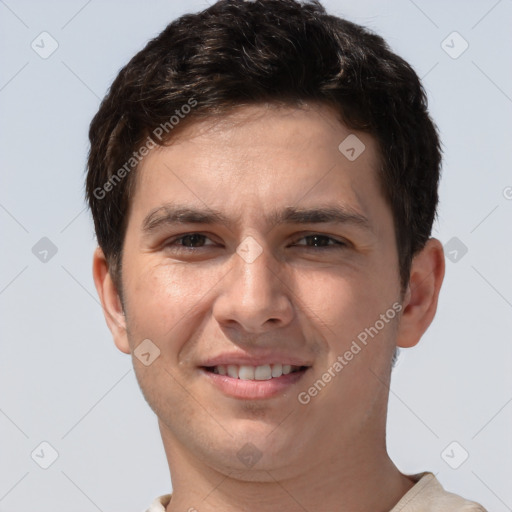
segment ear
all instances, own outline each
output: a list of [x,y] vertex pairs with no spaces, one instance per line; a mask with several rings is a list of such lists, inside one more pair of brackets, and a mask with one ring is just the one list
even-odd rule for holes
[[102,250],[98,247],[94,252],[93,261],[93,276],[95,284],[102,306],[106,322],[112,334],[115,344],[119,350],[127,354],[131,353],[128,341],[126,326],[126,320],[119,294],[110,274],[107,261]]
[[425,246],[413,259],[411,266],[410,281],[404,297],[403,310],[397,337],[397,347],[411,347],[417,344],[435,316],[440,289],[443,281],[445,269],[445,263],[443,247],[439,240],[432,238],[427,241]]

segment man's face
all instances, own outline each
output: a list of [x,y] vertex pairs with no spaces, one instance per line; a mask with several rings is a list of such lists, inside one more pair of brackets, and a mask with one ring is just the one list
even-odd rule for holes
[[[331,109],[317,106],[302,110],[255,106],[242,108],[219,121],[189,125],[171,145],[151,151],[140,166],[124,243],[123,284],[127,332],[126,340],[115,340],[119,347],[133,352],[143,340],[151,340],[161,353],[148,367],[134,356],[136,374],[145,397],[157,415],[167,451],[172,454],[184,453],[222,471],[245,471],[260,457],[253,469],[293,472],[306,455],[313,465],[342,455],[361,448],[362,443],[383,435],[390,363],[395,344],[400,296],[398,261],[392,215],[377,181],[378,157],[376,143],[368,134],[356,133],[366,148],[354,161],[362,146],[337,147],[354,131],[339,123]],[[301,370],[279,376],[288,365]]]

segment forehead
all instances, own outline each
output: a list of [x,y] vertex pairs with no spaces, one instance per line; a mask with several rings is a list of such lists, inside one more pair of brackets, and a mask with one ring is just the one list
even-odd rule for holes
[[373,199],[377,188],[378,151],[373,137],[367,134],[353,131],[342,123],[333,109],[323,105],[310,105],[303,108],[284,107],[272,105],[255,105],[239,108],[226,115],[187,124],[166,146],[153,149],[141,163],[137,172],[134,203],[146,210],[177,196],[217,209],[231,205],[241,213],[254,207],[267,210],[278,199],[290,203],[313,201],[337,195],[353,207],[365,208]]
[[[333,108],[321,103],[310,103],[299,107],[271,104],[259,104],[237,107],[227,113],[200,120],[183,121],[184,128],[177,126],[176,136],[172,135],[167,145],[179,148],[208,146],[209,152],[218,156],[227,149],[249,156],[252,152],[262,148],[285,153],[290,157],[292,152],[299,153],[308,161],[308,152],[312,149],[325,149],[337,155],[344,154],[347,158],[355,155],[340,151],[347,148],[338,146],[349,136],[352,145],[356,142],[357,155],[363,147],[354,137],[362,139],[371,146],[366,159],[373,155],[376,143],[371,135],[355,131],[344,124],[339,115]],[[259,159],[262,163],[266,154],[259,153]],[[318,159],[318,154],[312,156]]]

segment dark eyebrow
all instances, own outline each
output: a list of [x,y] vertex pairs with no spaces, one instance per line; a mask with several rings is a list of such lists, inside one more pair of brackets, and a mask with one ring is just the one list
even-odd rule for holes
[[221,224],[230,225],[229,221],[222,213],[209,209],[200,209],[187,207],[175,206],[170,204],[166,204],[151,211],[145,218],[142,224],[142,230],[146,233],[150,233],[162,225],[175,224]]
[[326,207],[306,208],[287,207],[283,211],[273,215],[272,220],[276,223],[311,224],[320,223],[325,223],[354,224],[371,230],[371,226],[369,220],[363,215],[355,211],[350,208],[338,206],[330,206]]
[[[334,206],[307,208],[287,207],[281,211],[272,213],[268,219],[269,224],[314,224],[323,223],[354,224],[369,230],[373,232],[369,220],[363,215],[348,207]],[[229,219],[219,211],[206,208],[192,208],[178,205],[166,204],[151,211],[145,218],[142,224],[142,231],[148,234],[163,225],[182,224],[207,224],[211,225],[218,224],[232,228],[236,222]]]

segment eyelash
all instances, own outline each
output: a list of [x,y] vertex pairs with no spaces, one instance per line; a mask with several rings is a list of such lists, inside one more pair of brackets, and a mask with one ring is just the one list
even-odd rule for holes
[[[308,249],[317,250],[323,250],[342,249],[348,247],[348,243],[320,233],[311,233],[313,234],[304,235],[294,241],[294,245],[299,241],[314,237],[318,237],[323,240],[327,239],[330,245],[326,246],[320,246],[318,247],[301,244],[300,246]],[[186,233],[165,243],[165,247],[177,247],[184,250],[195,251],[205,248],[205,246],[197,247],[188,247],[181,244],[176,245],[176,242],[182,241],[188,237],[195,236],[202,237],[209,240],[208,236],[201,233]]]

